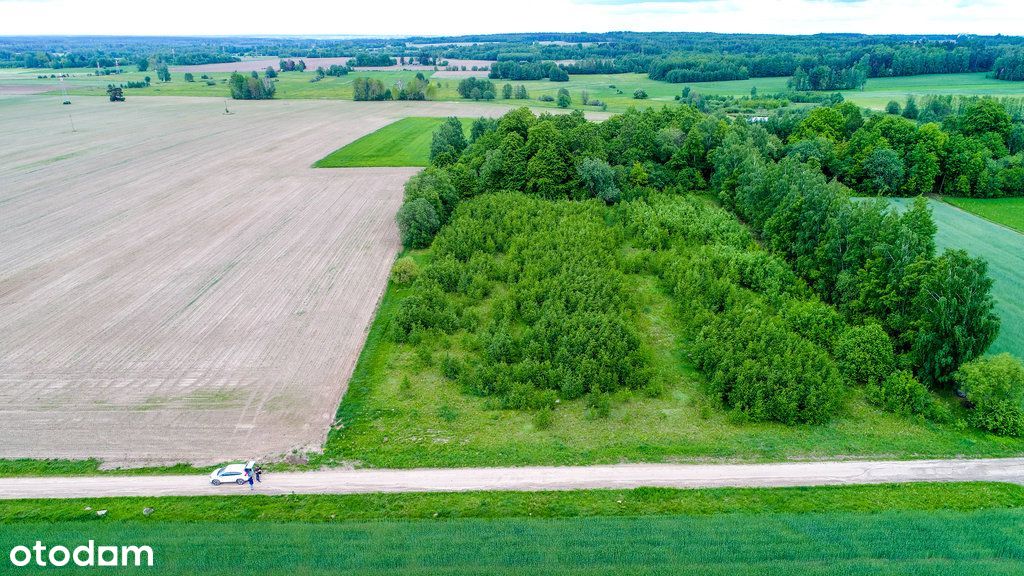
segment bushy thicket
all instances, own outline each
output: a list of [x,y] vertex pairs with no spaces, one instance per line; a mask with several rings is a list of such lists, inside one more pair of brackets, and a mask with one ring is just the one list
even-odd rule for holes
[[814,299],[783,261],[756,247],[748,231],[729,214],[690,197],[657,196],[624,204],[623,219],[627,230],[637,245],[653,250],[651,271],[658,273],[681,307],[694,342],[693,355],[697,365],[707,376],[711,392],[727,405],[736,408],[753,419],[793,423],[822,423],[833,417],[841,408],[843,396],[841,376],[827,350],[841,322],[834,311]]
[[[557,203],[512,193],[484,195],[461,204],[433,244],[434,261],[415,279],[413,295],[402,302],[394,326],[395,337],[402,341],[423,330],[455,331],[462,328],[474,336],[476,352],[463,366],[446,370],[457,378],[464,389],[475,394],[498,397],[504,407],[527,409],[551,408],[557,398],[572,399],[647,386],[651,379],[649,360],[633,318],[637,306],[614,257],[618,241],[615,230],[607,226],[599,203]],[[476,307],[497,285],[501,293],[489,301],[487,313],[481,318]]]
[[962,366],[956,375],[957,382],[975,408],[969,413],[973,426],[1000,434],[1014,436],[1024,435],[1024,368],[1019,360],[1004,353],[995,356],[979,358]]

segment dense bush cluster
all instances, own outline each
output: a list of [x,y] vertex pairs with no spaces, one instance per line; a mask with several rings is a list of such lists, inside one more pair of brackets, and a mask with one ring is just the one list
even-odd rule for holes
[[[632,316],[635,304],[615,259],[616,232],[605,224],[599,203],[559,203],[509,193],[484,195],[461,204],[433,244],[434,261],[415,279],[413,295],[403,301],[393,329],[399,341],[417,337],[416,331],[433,330],[448,332],[463,328],[476,339],[474,358],[445,370],[471,393],[498,397],[504,407],[528,409],[551,408],[557,398],[571,399],[608,393],[622,388],[639,389],[651,382],[651,368]],[[482,323],[477,311],[482,299],[491,294],[496,285],[502,290],[487,303],[488,311]]]
[[972,424],[976,427],[1003,435],[1020,436],[1024,435],[1024,367],[1018,359],[1004,353],[995,356],[980,358],[962,366],[956,376],[957,382],[974,406],[971,414]]
[[273,98],[276,90],[276,86],[271,78],[260,78],[255,71],[247,76],[237,73],[233,73],[230,77],[228,83],[232,99],[249,100],[254,100],[269,99]]

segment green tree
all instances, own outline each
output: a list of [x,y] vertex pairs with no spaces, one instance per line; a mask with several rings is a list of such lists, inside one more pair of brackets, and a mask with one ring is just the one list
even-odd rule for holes
[[577,166],[577,175],[588,197],[597,197],[608,203],[613,203],[619,200],[620,192],[615,183],[615,172],[607,162],[593,158],[584,158]]
[[168,68],[166,64],[162,63],[157,66],[156,71],[158,79],[163,82],[169,82],[171,78],[171,75]]
[[433,165],[445,165],[455,162],[467,145],[466,139],[460,119],[456,117],[449,117],[435,130],[432,136],[430,151],[430,160]]
[[557,95],[557,105],[561,108],[568,108],[571,104],[571,98],[569,92],[564,88],[559,88]]
[[512,98],[513,94],[513,86],[509,83],[505,83],[502,88],[502,98],[507,100]]
[[848,380],[857,385],[879,384],[891,374],[895,366],[895,358],[893,344],[887,333],[877,324],[849,327],[839,338],[835,345],[834,355],[837,365],[841,372]]
[[184,73],[183,77],[186,82],[194,82],[194,77],[192,73]]
[[958,367],[982,354],[996,337],[1001,322],[993,311],[994,303],[990,292],[993,281],[987,276],[987,264],[984,259],[970,257],[964,250],[948,250],[933,261],[914,302],[918,320],[917,335],[913,345],[913,352],[921,381],[933,386],[949,384]]
[[916,98],[912,95],[908,95],[906,101],[906,103],[901,114],[907,119],[916,120],[920,113],[916,102]]
[[981,98],[968,105],[960,117],[959,123],[960,131],[969,136],[976,136],[992,132],[999,134],[1004,140],[1009,134],[1013,120],[1002,104],[992,98]]
[[904,165],[898,153],[891,149],[882,147],[874,149],[868,156],[864,164],[867,188],[870,192],[883,195],[890,195],[902,188],[904,179]]
[[1006,353],[1000,355],[981,357],[963,365],[955,375],[957,383],[974,405],[969,417],[971,424],[977,428],[1008,436],[1024,436],[1024,367],[1018,359]]
[[141,57],[136,63],[139,72],[146,72],[149,68],[150,63],[148,57]]
[[424,198],[416,198],[410,202],[404,203],[397,213],[396,218],[403,246],[407,248],[423,248],[429,246],[440,227],[440,220],[436,211],[429,201]]
[[894,100],[890,100],[887,104],[885,109],[887,114],[894,115],[901,115],[901,107],[899,103]]
[[646,91],[645,90],[641,88],[634,91],[633,96],[634,99],[647,99],[648,95]]

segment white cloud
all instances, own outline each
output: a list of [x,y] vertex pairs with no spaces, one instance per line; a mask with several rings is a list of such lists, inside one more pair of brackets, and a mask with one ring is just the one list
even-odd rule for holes
[[459,0],[430,2],[402,0],[382,2],[339,2],[335,0],[312,0],[295,4],[229,0],[0,0],[0,35],[33,34],[180,35],[426,35],[542,31],[702,31],[799,34],[823,32],[1020,34],[1024,29],[1024,10],[1018,2],[1005,0],[904,0],[898,3],[887,0],[687,0],[683,1],[581,0],[520,0],[504,3]]

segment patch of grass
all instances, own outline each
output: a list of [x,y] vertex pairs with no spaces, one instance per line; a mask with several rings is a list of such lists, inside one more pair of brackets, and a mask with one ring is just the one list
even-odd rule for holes
[[[657,394],[625,391],[614,394],[607,418],[594,418],[584,399],[559,402],[549,422],[537,422],[531,411],[497,409],[492,401],[463,393],[457,384],[442,375],[442,361],[428,367],[418,360],[417,347],[431,347],[436,358],[446,353],[461,360],[474,343],[466,331],[428,337],[419,345],[395,343],[387,333],[401,301],[410,294],[410,289],[389,284],[339,411],[338,425],[329,435],[323,455],[312,459],[311,465],[337,466],[348,462],[359,466],[395,468],[525,465],[575,465],[624,462],[777,461],[827,459],[891,459],[1016,456],[1024,452],[1024,441],[886,413],[868,405],[860,389],[851,389],[843,415],[821,426],[749,422],[732,416],[705,393],[703,379],[687,358],[677,306],[653,277],[632,275],[630,279],[642,307],[637,323],[654,354],[655,380],[662,385]],[[422,268],[430,259],[429,250],[413,254]],[[499,285],[491,298],[503,292]]]
[[[407,117],[387,125],[333,152],[315,163],[313,167],[322,168],[345,167],[379,167],[428,166],[429,160],[431,138],[434,131],[446,119],[437,117]],[[462,118],[463,128],[467,136],[473,120],[469,118]]]
[[[615,491],[395,495],[166,498],[35,502],[14,501],[0,509],[0,549],[42,541],[48,545],[78,546],[90,538],[100,544],[146,544],[154,549],[154,574],[216,573],[242,565],[268,573],[335,574],[510,574],[684,574],[1012,574],[1024,559],[1024,535],[1018,528],[1023,520],[1021,486],[986,484],[921,485],[690,491],[654,489]],[[148,518],[141,514],[145,505],[156,509]],[[96,515],[98,509],[109,510],[103,518]]]
[[961,198],[943,197],[945,202],[994,222],[1024,233],[1024,197],[983,199],[979,198]]
[[[988,263],[988,274],[994,281],[992,292],[995,302],[995,309],[1001,321],[998,337],[989,348],[988,353],[1008,352],[1024,359],[1024,302],[1021,298],[1021,288],[1024,284],[1024,235],[981,217],[976,216],[943,202],[928,200],[937,227],[936,244],[940,251],[944,249],[963,249],[972,255],[984,258]],[[1020,218],[1024,204],[1018,200],[1003,204],[1004,209],[985,204],[994,200],[983,200],[971,202],[949,199],[953,203],[987,211],[991,214],[1001,214],[1000,218],[1006,219],[1016,212],[1016,217]],[[892,199],[897,205],[904,206],[910,202],[905,199]]]

